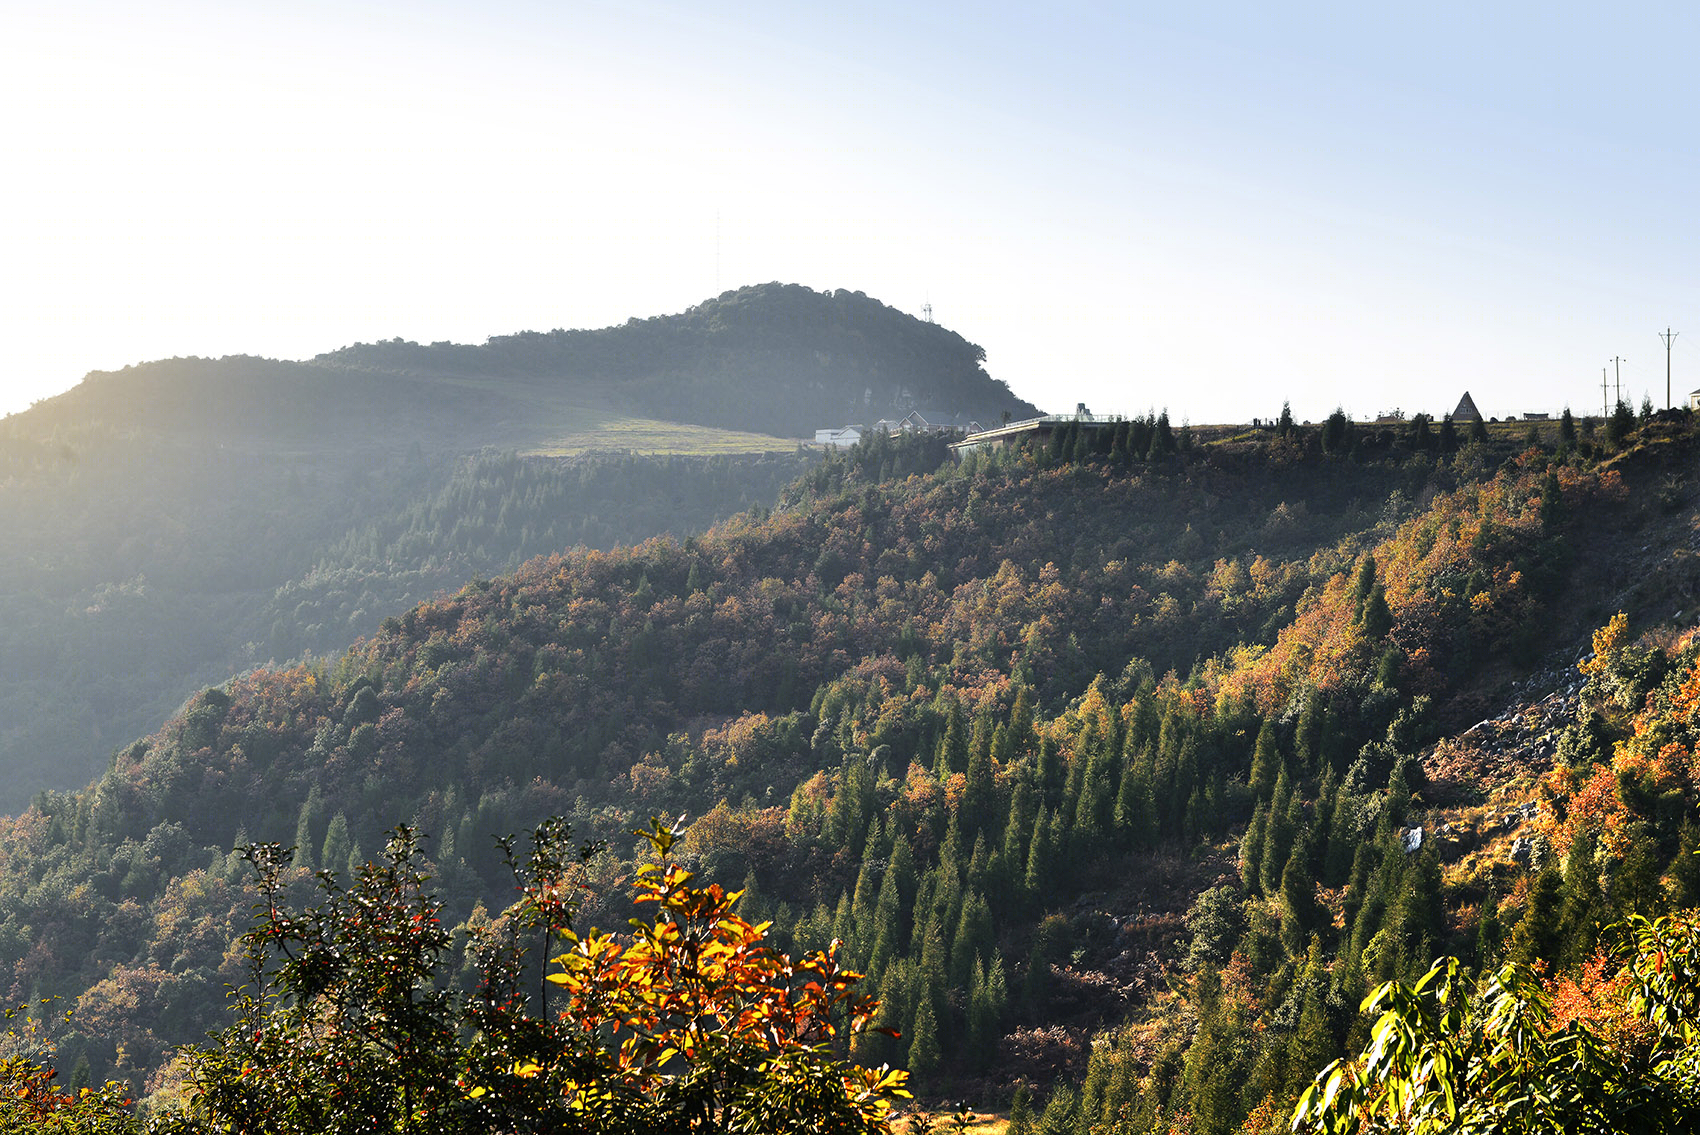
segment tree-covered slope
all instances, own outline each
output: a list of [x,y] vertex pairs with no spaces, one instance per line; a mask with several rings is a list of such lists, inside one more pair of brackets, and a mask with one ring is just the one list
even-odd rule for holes
[[[0,711],[0,811],[16,811],[39,789],[75,787],[97,772],[115,747],[158,726],[193,690],[255,665],[335,652],[435,592],[510,570],[529,557],[581,545],[606,548],[667,532],[681,538],[774,496],[810,461],[791,440],[822,426],[920,407],[982,414],[1031,411],[980,369],[980,351],[944,328],[917,321],[861,296],[771,285],[728,293],[687,312],[598,331],[509,336],[480,347],[357,346],[304,363],[245,358],[165,360],[89,376],[77,388],[0,422]],[[560,452],[562,437],[623,450],[632,414],[647,414],[645,436],[668,432],[669,458],[614,452],[555,461],[513,453]],[[726,439],[695,421],[777,432],[768,453],[746,452],[754,433]]]
[[[689,540],[549,556],[398,615],[334,664],[256,671],[199,695],[161,731],[123,750],[96,785],[44,798],[0,838],[0,954],[14,998],[56,992],[80,999],[65,1051],[146,1082],[166,1049],[218,1021],[229,937],[246,908],[234,842],[266,838],[299,845],[310,865],[342,870],[381,844],[383,828],[406,819],[428,834],[448,912],[462,920],[501,889],[488,838],[558,813],[614,843],[588,874],[587,920],[616,924],[624,831],[651,811],[703,815],[685,847],[714,878],[752,886],[747,902],[801,947],[839,937],[896,1014],[903,1047],[863,1055],[911,1061],[936,1082],[1080,1075],[1085,1034],[1150,1006],[1188,956],[1224,966],[1243,948],[1256,1005],[1285,1005],[1310,934],[1330,968],[1360,934],[1356,912],[1336,937],[1328,916],[1359,869],[1356,846],[1385,847],[1411,802],[1386,794],[1448,717],[1441,708],[1550,648],[1566,583],[1581,577],[1581,520],[1621,490],[1591,456],[1486,440],[1452,451],[1392,433],[1325,454],[1318,432],[1175,441],[1175,453],[1133,443],[1138,421],[1083,446],[1077,439],[950,467],[937,440],[881,439],[818,466],[765,508]],[[1381,966],[1446,941],[1426,906],[1374,955]],[[1217,896],[1192,913],[1204,944],[1186,944],[1187,908],[1211,888]],[[1285,1092],[1292,1061],[1257,1082]],[[1454,625],[1460,610],[1519,613]],[[1369,939],[1385,928],[1387,902],[1362,927]],[[1626,532],[1648,517],[1619,509]]]
[[811,437],[817,428],[900,417],[914,408],[993,424],[1006,412],[1019,420],[1038,411],[983,371],[984,351],[942,326],[910,317],[856,291],[816,292],[803,286],[772,283],[729,291],[677,315],[658,316],[600,330],[559,330],[494,337],[481,346],[399,342],[360,344],[320,356],[315,363],[356,371],[443,376],[497,376],[539,383],[554,389],[582,389],[650,417],[754,430],[784,437]]

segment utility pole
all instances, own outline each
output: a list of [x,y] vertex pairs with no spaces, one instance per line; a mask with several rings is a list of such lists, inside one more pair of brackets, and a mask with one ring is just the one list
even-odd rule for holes
[[1602,418],[1609,418],[1611,412],[1607,402],[1607,392],[1608,388],[1607,375],[1607,369],[1602,366]]
[[1672,341],[1681,333],[1675,333],[1667,327],[1667,331],[1661,336],[1665,343],[1667,350],[1667,410],[1672,409],[1671,388],[1671,349]]
[[1614,373],[1613,385],[1614,399],[1614,411],[1616,403],[1621,403],[1620,369],[1620,365],[1623,360],[1619,357],[1614,357],[1613,361]]

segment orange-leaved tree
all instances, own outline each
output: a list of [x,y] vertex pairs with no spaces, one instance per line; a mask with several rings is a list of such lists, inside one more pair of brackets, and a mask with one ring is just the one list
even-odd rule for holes
[[[140,1129],[125,1087],[115,1081],[92,1087],[64,1086],[56,1082],[59,1074],[52,1064],[53,1046],[41,1034],[39,1018],[31,1014],[29,1005],[5,1010],[6,1031],[0,1035],[6,1054],[0,1058],[0,1131],[22,1135],[127,1135]],[[51,999],[39,1003],[45,1008]]]
[[[665,860],[682,829],[653,824],[640,834],[651,843],[659,859],[638,869],[637,903],[655,905],[653,920],[634,919],[628,940],[594,931],[582,937],[566,932],[572,947],[554,960],[561,970],[547,976],[569,996],[562,1014],[573,1029],[608,1038],[606,1080],[636,1091],[658,1118],[690,1130],[743,1132],[883,1130],[891,1098],[906,1096],[904,1071],[848,1066],[834,1049],[835,1041],[868,1028],[878,1002],[854,992],[861,975],[839,967],[836,944],[794,960],[764,945],[769,923],[751,924],[733,909],[741,892],[728,893],[718,884],[698,887],[691,872]],[[571,1088],[587,1107],[608,1084],[592,1082]]]

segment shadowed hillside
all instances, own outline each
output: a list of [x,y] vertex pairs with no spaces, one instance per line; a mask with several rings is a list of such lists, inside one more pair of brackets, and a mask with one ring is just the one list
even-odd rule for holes
[[257,664],[334,652],[430,595],[576,545],[606,548],[667,532],[681,539],[741,510],[766,504],[813,459],[795,442],[819,427],[922,408],[985,416],[1033,411],[980,369],[981,351],[955,334],[856,294],[774,285],[732,291],[679,315],[636,320],[612,329],[503,336],[480,347],[391,343],[351,347],[302,363],[244,357],[171,359],[88,376],[79,386],[0,425],[0,812],[19,809],[37,790],[82,784],[128,738],[154,728],[196,688]]

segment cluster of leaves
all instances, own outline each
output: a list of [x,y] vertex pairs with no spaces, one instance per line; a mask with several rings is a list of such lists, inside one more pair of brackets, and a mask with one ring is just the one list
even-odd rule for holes
[[1680,917],[1632,918],[1621,954],[1621,996],[1607,1006],[1634,1029],[1606,1031],[1590,1020],[1557,1020],[1550,994],[1527,968],[1514,963],[1473,981],[1455,958],[1444,958],[1412,986],[1396,981],[1381,986],[1364,1002],[1364,1012],[1379,1014],[1362,1055],[1331,1064],[1304,1093],[1293,1116],[1293,1130],[1335,1135],[1359,1132],[1511,1132],[1520,1131],[1685,1132],[1700,1120],[1700,925],[1692,911]]

